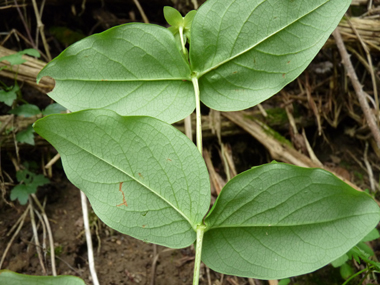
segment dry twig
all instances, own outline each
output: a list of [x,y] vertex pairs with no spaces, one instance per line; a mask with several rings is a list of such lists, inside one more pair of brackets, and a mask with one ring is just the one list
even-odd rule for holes
[[85,234],[86,238],[88,254],[89,263],[89,267],[92,279],[93,284],[95,285],[99,285],[99,283],[96,272],[94,260],[93,250],[91,233],[89,224],[88,215],[89,215],[88,210],[87,199],[85,195],[82,191],[80,191],[81,195],[82,208],[83,214],[84,220],[83,218],[84,224]]
[[185,133],[188,138],[192,141],[193,141],[192,126],[191,114],[184,119],[184,123]]
[[38,235],[37,228],[35,220],[34,211],[33,202],[31,197],[29,197],[30,214],[32,227],[36,250],[41,267],[44,275],[47,275],[47,273],[43,260],[41,252],[41,248],[40,246],[39,239]]
[[141,15],[144,22],[145,23],[149,23],[149,21],[145,13],[140,4],[138,0],[133,0],[139,11]]
[[[37,22],[37,30],[41,35],[42,40],[44,47],[46,55],[48,61],[51,61],[51,56],[44,31],[44,24],[42,23],[41,16],[42,16],[37,6],[36,0],[32,0],[34,10]],[[45,6],[44,5],[45,0],[44,0],[41,6]],[[38,39],[38,32],[37,34],[37,41]],[[42,12],[42,9],[41,10]]]
[[378,94],[377,89],[376,78],[373,66],[372,59],[369,49],[362,39],[361,35],[359,34],[357,30],[348,17],[348,16],[346,13],[347,20],[350,26],[359,40],[366,54],[369,67],[370,67],[370,71],[373,87],[374,96],[375,100],[375,105],[376,113],[379,114],[379,105]]
[[32,197],[39,209],[40,209],[41,213],[42,216],[46,226],[49,238],[50,252],[51,260],[52,272],[53,276],[57,276],[56,268],[55,263],[55,253],[54,242],[52,232],[51,230],[49,221],[45,212],[45,210],[44,208],[39,201],[36,195],[35,194],[31,194]]
[[150,285],[154,285],[155,283],[155,277],[157,262],[159,257],[159,253],[157,251],[157,245],[155,244],[153,244],[153,258],[151,270],[151,276]]
[[366,96],[358,79],[353,66],[350,60],[349,55],[347,51],[343,41],[340,33],[337,28],[333,33],[335,40],[343,61],[344,66],[346,67],[347,73],[351,80],[353,86],[357,95],[358,99],[370,129],[379,149],[380,149],[380,132],[378,127],[377,127],[375,119],[367,101]]
[[[9,250],[16,236],[17,236],[23,225],[27,214],[29,211],[30,206],[29,204],[25,211],[22,215],[19,220],[19,225],[17,229],[13,235],[11,239],[8,243],[6,248],[3,253],[2,257],[0,261],[0,270],[2,266],[2,265]],[[12,228],[10,232],[11,232],[13,228]],[[15,227],[17,224],[16,222]],[[9,236],[9,233],[8,234]]]

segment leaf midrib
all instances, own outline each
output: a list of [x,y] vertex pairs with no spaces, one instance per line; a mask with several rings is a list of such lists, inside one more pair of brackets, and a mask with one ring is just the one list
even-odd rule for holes
[[[124,171],[118,167],[110,163],[106,160],[90,152],[86,149],[73,142],[65,137],[58,134],[51,132],[65,141],[66,141],[74,145],[80,149],[91,155],[95,157],[126,175],[131,178],[136,182],[150,191],[169,205],[174,209],[182,216],[187,220],[191,227],[192,228],[193,228],[193,224],[185,214],[174,206],[173,204],[162,196],[160,195],[148,186],[143,183],[135,178],[135,177]],[[66,157],[63,153],[62,157]]]
[[184,77],[182,78],[160,78],[150,79],[146,78],[132,79],[87,79],[67,78],[61,78],[63,79],[58,78],[54,78],[55,81],[74,81],[93,82],[98,82],[96,83],[103,82],[130,82],[149,81],[153,82],[158,81],[190,81],[191,84],[191,77]]
[[[262,224],[255,224],[237,225],[228,224],[230,225],[209,226],[206,230],[206,231],[223,228],[272,228],[293,227],[299,227],[313,225],[324,224],[334,222],[345,219],[366,215],[375,215],[375,214],[379,215],[379,212],[365,212],[367,213],[362,213],[343,217],[330,220],[319,221],[315,222],[311,222],[296,224],[268,224],[270,223]],[[207,225],[207,220],[206,223]]]
[[239,53],[226,59],[211,67],[197,74],[198,79],[209,72],[227,63],[253,49],[262,43],[275,35],[283,30],[287,28],[306,16],[315,11],[330,1],[331,0],[328,0],[322,4],[318,6],[314,9],[305,14],[286,25],[282,28],[276,31],[264,38],[260,41],[256,43]]

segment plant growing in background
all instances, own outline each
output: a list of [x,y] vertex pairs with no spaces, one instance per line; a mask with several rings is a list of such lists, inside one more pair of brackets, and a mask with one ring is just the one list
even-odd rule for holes
[[[365,277],[357,284],[362,284],[365,278],[371,273],[380,271],[380,263],[371,259],[376,255],[373,251],[366,243],[367,242],[377,239],[380,237],[379,233],[377,229],[374,229],[366,236],[354,247],[348,251],[348,252],[331,263],[335,267],[339,267],[342,278],[346,279],[346,282],[343,284],[346,284],[355,277],[362,273],[366,272]],[[362,259],[367,264],[366,268],[356,273],[352,267],[347,261],[354,259],[359,265]]]
[[[13,108],[8,112],[11,114],[22,116],[27,118],[39,115],[48,115],[56,113],[60,113],[66,109],[56,103],[49,105],[45,110],[41,111],[39,107],[35,105],[30,104],[23,99],[20,88],[17,82],[17,73],[16,73],[14,86],[8,86],[0,81],[2,88],[0,91],[0,101]],[[38,51],[34,49],[25,49],[14,54],[6,56],[0,58],[0,62],[3,61],[8,61],[10,65],[10,68],[14,68],[14,66],[19,65],[27,61],[21,57],[25,54],[36,57],[41,57]],[[23,130],[17,132],[16,137],[16,141],[20,143],[26,143],[34,146],[34,131],[31,124]],[[2,66],[0,70],[7,68],[7,66]],[[20,105],[16,107],[17,103],[23,103]]]
[[[19,97],[20,98],[21,97],[20,93],[20,89],[17,83],[17,76],[16,74],[15,83],[13,86],[8,86],[4,84],[4,83],[0,81],[2,88],[0,91],[0,102],[4,102],[7,106],[12,106],[14,101]],[[40,57],[40,55],[38,51],[34,49],[25,49],[14,54],[1,57],[0,62],[3,61],[8,61],[10,65],[10,68],[13,68],[13,66],[22,64],[23,63],[27,61],[21,57],[23,56],[21,55],[26,55],[25,54],[36,57]],[[0,70],[8,68],[7,66],[1,66]]]
[[[333,0],[299,1],[278,1],[208,0],[196,13],[182,19],[170,7],[165,10],[166,18],[171,26],[170,31],[156,25],[140,24],[126,24],[87,38],[71,46],[44,68],[38,77],[51,76],[56,80],[56,87],[50,95],[56,101],[76,113],[49,116],[38,121],[33,128],[61,153],[63,166],[69,180],[87,195],[96,214],[110,227],[139,239],[173,248],[183,248],[197,241],[193,283],[198,285],[200,260],[217,272],[261,279],[277,279],[311,272],[329,263],[349,250],[376,226],[379,220],[379,208],[369,195],[358,192],[328,172],[318,169],[307,169],[280,163],[273,163],[255,167],[235,177],[227,183],[209,213],[210,185],[207,170],[202,157],[202,139],[200,113],[200,101],[211,108],[223,111],[234,111],[251,107],[270,97],[298,76],[315,56],[348,8],[350,1]],[[197,121],[197,149],[189,139],[168,124],[187,117],[195,108]],[[190,49],[186,50],[186,39],[190,39]]]
[[29,164],[25,162],[25,169],[20,170],[16,173],[16,177],[19,184],[14,187],[11,191],[10,197],[12,201],[18,199],[21,205],[25,205],[27,202],[30,194],[36,193],[38,187],[50,183],[49,179],[40,174],[40,175],[34,173],[29,170]]

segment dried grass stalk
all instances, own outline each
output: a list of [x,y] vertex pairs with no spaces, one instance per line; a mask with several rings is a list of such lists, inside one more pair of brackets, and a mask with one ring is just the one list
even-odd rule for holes
[[357,6],[362,5],[366,5],[368,4],[368,0],[352,0],[351,6],[352,5]]
[[[380,20],[372,18],[359,18],[355,17],[350,19],[350,21],[355,28],[358,32],[364,42],[365,42],[372,52],[380,52]],[[342,36],[344,43],[347,45],[358,42],[360,41],[353,30],[345,19],[342,19],[338,26],[338,28]],[[327,46],[335,45],[334,39],[330,38],[327,43]]]

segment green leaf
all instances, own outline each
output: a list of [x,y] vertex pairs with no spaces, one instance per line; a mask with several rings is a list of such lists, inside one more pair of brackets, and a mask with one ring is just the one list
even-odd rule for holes
[[367,258],[369,257],[369,255],[358,247],[359,246],[354,246],[354,247],[350,249],[347,253],[347,254],[349,257],[349,259],[355,259],[356,262],[360,264],[361,262],[360,258],[362,257]]
[[331,265],[336,268],[341,266],[347,262],[349,258],[347,254],[345,254],[331,262]]
[[18,65],[23,63],[27,61],[28,60],[23,59],[22,56],[22,55],[27,54],[31,56],[38,57],[40,57],[40,53],[36,50],[31,48],[32,49],[26,49],[18,52],[14,54],[8,55],[0,58],[0,62],[4,60],[8,61],[10,64],[11,65]]
[[164,10],[164,15],[165,19],[169,25],[176,27],[183,26],[184,19],[180,13],[179,11],[174,8],[169,6],[165,6],[163,12]]
[[205,221],[207,227],[204,239],[202,259],[207,266],[216,271],[227,274],[262,279],[276,279],[303,274],[313,271],[329,263],[345,253],[356,244],[377,225],[380,218],[379,207],[369,195],[355,190],[328,172],[320,169],[308,169],[280,163],[272,163],[251,169],[237,176],[226,184]]
[[197,11],[195,10],[191,10],[193,11],[189,11],[184,18],[184,27],[188,29],[192,28],[191,27],[192,22],[195,16]]
[[51,284],[58,285],[85,285],[85,282],[81,279],[77,277],[73,276],[66,275],[56,276],[34,276],[30,275],[20,274],[7,270],[0,270],[0,284],[13,285],[22,285],[26,284],[31,285],[53,285]]
[[362,239],[362,242],[366,242],[374,240],[379,238],[380,237],[379,232],[375,227],[369,234]]
[[14,54],[13,54],[6,56],[0,58],[0,62],[5,60],[9,62],[10,65],[19,65],[25,62],[26,62],[26,60],[22,58],[22,54],[20,53],[16,53]]
[[371,247],[366,244],[367,243],[361,242],[357,244],[357,247],[361,249],[361,250],[367,254],[365,257],[375,256],[375,254]]
[[17,185],[11,190],[10,197],[11,200],[14,201],[17,199],[18,199],[20,204],[23,205],[25,205],[26,204],[28,200],[29,194],[35,193],[36,191],[33,192],[33,188],[32,190],[28,185],[22,184],[18,185]]
[[42,114],[45,116],[49,115],[54,114],[62,113],[66,111],[66,108],[57,103],[52,103],[54,104],[50,104],[46,109],[42,111]]
[[42,175],[38,175],[26,169],[24,169],[17,172],[16,175],[18,182],[23,183],[16,186],[11,190],[11,194],[10,196],[12,201],[19,199],[20,204],[24,205],[27,201],[30,194],[36,193],[38,187],[50,183],[49,179],[48,179]]
[[29,56],[37,57],[37,58],[41,56],[40,54],[36,49],[30,48],[31,49],[26,49],[22,51],[21,51],[18,53],[24,54],[31,55]]
[[8,90],[0,90],[0,102],[4,102],[6,105],[11,106],[16,98],[17,98],[17,92],[21,91],[20,90],[18,84],[17,84]]
[[31,145],[35,145],[34,138],[34,130],[32,126],[33,125],[29,125],[25,130],[21,131],[16,134],[16,141],[20,143],[26,143]]
[[191,34],[190,60],[192,68],[198,77],[202,102],[211,108],[223,111],[232,111],[241,110],[255,105],[267,99],[279,91],[287,84],[292,81],[305,69],[321,48],[337,25],[350,5],[351,0],[325,0],[303,1],[253,0],[249,1],[235,0],[208,0],[200,7],[192,23]]
[[[170,125],[151,117],[123,117],[109,110],[88,110],[75,113],[48,116],[37,121],[34,126],[35,130],[55,147],[61,155],[63,167],[69,180],[87,195],[96,214],[108,225],[114,229],[142,240],[174,248],[188,247],[196,239],[195,228],[201,222],[209,207],[210,201],[210,186],[208,174],[205,164],[199,152],[192,142],[183,134]],[[118,189],[122,181],[122,190]]]
[[32,172],[27,169],[22,169],[24,170],[21,170],[16,173],[16,177],[18,182],[23,182],[26,184],[34,185],[35,187],[42,186],[46,184],[50,183],[49,179],[48,179],[44,176],[40,174],[36,174]]
[[122,115],[146,115],[155,117],[170,123],[180,120],[192,113],[195,108],[195,102],[189,66],[178,48],[172,33],[165,28],[150,24],[133,23],[115,27],[99,34],[93,35],[74,44],[67,49],[45,67],[38,76],[38,81],[44,76],[49,76],[55,79],[56,85],[54,91],[48,94],[54,100],[71,111],[76,111],[91,108],[103,108],[112,110]]
[[352,275],[354,274],[354,270],[353,269],[349,264],[346,263],[344,264],[340,267],[340,273],[343,279],[347,279]]
[[14,114],[20,116],[28,117],[32,117],[37,115],[41,113],[40,108],[39,110],[38,106],[31,104],[23,104],[9,111],[9,113]]
[[16,172],[16,177],[18,182],[31,183],[33,179],[33,173],[31,172],[27,169],[23,169],[21,170]]
[[287,279],[280,280],[278,283],[278,285],[287,285],[292,281],[290,279],[286,278]]

